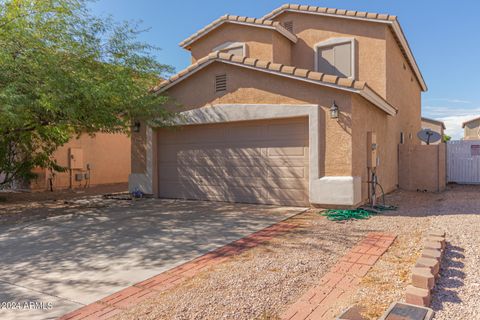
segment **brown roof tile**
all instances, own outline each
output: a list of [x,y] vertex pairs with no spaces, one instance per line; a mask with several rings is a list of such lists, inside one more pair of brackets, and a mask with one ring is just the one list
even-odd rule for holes
[[257,59],[251,58],[247,58],[244,60],[244,64],[252,66],[255,66],[257,61],[259,60]]
[[349,78],[338,78],[337,84],[341,86],[350,87],[352,87],[354,80]]
[[294,72],[294,75],[297,76],[305,78],[308,78],[308,75],[310,71],[311,70],[303,69],[296,68]]
[[224,15],[198,31],[180,43],[180,46],[186,47],[216,28],[224,23],[243,23],[259,27],[263,26],[268,27],[272,27],[289,39],[294,42],[296,42],[297,38],[295,35],[283,27],[280,23],[267,19],[261,19],[245,17],[241,16],[229,15]]
[[267,61],[258,60],[256,64],[256,67],[266,69],[268,69],[270,64],[272,63]]
[[[396,109],[390,105],[376,93],[367,86],[365,82],[351,79],[341,78],[332,75],[328,75],[303,69],[298,69],[295,67],[282,65],[260,60],[242,57],[224,53],[215,52],[201,59],[176,75],[167,80],[162,82],[150,91],[155,92],[161,92],[167,89],[177,81],[180,81],[189,76],[190,73],[203,66],[216,61],[238,65],[252,67],[258,70],[268,70],[279,75],[285,75],[292,76],[299,80],[303,80],[307,79],[316,82],[321,85],[335,85],[338,89],[349,90],[355,89],[359,91],[353,91],[363,96],[373,104],[391,114],[395,113]],[[377,96],[373,100],[364,95],[363,91],[368,89],[370,95]],[[377,102],[382,100],[382,103]]]
[[313,72],[313,71],[308,74],[308,78],[312,80],[320,81],[322,80],[323,74],[318,72]]
[[296,68],[292,66],[285,66],[285,65],[281,68],[281,72],[287,74],[294,74]]

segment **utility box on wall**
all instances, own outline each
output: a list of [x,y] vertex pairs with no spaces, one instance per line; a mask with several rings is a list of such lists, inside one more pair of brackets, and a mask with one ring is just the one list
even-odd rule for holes
[[370,168],[375,168],[377,165],[377,147],[378,149],[376,134],[375,132],[368,132],[367,135],[367,167]]
[[83,169],[83,149],[79,148],[70,148],[69,151],[69,169],[74,170],[79,170]]

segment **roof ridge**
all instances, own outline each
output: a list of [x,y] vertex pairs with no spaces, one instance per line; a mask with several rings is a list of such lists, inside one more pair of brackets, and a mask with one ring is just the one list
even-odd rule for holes
[[286,9],[302,11],[309,12],[315,12],[327,14],[343,15],[345,16],[372,19],[389,21],[393,21],[397,20],[397,16],[384,13],[383,14],[377,13],[352,10],[332,8],[315,6],[308,5],[290,4],[285,4],[274,10],[262,17],[264,19],[269,19],[276,14]]
[[270,27],[274,28],[278,31],[284,34],[286,37],[295,42],[297,38],[294,34],[285,28],[278,22],[273,21],[268,19],[248,17],[246,16],[239,16],[235,15],[225,14],[212,22],[206,26],[196,32],[178,44],[182,47],[185,47],[192,42],[197,38],[201,37],[204,33],[208,33],[209,30],[214,29],[218,25],[224,22],[235,22],[254,25]]

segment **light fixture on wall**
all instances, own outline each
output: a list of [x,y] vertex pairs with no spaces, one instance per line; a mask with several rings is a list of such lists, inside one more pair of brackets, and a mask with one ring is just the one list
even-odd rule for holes
[[140,128],[141,124],[139,121],[135,121],[133,127],[133,132],[140,132]]
[[335,101],[334,101],[330,109],[330,115],[331,119],[338,119],[339,114],[339,110],[338,106],[337,106]]

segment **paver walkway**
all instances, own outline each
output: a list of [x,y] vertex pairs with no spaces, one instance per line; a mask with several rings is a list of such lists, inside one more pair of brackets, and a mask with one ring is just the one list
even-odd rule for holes
[[285,221],[271,226],[213,251],[184,264],[122,290],[116,293],[61,317],[60,320],[101,319],[108,319],[119,313],[132,307],[152,296],[172,288],[177,285],[203,271],[207,268],[218,264],[248,249],[259,245],[279,235],[288,231],[298,226]]
[[356,292],[357,286],[362,278],[390,246],[397,236],[381,233],[370,233],[367,237],[354,247],[344,256],[339,261],[329,272],[320,279],[317,285],[310,289],[296,302],[288,307],[286,311],[281,315],[281,319],[286,320],[299,320],[309,319],[321,320],[319,319],[332,320],[336,316],[334,307],[340,301],[347,299]]

